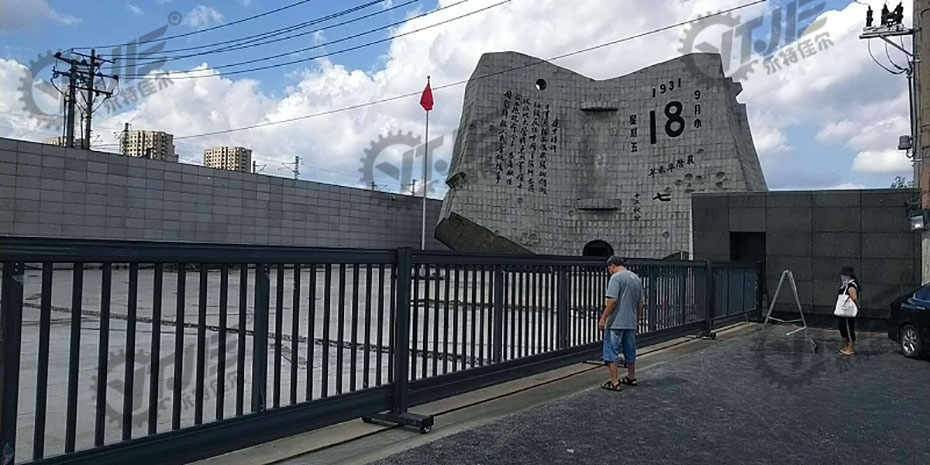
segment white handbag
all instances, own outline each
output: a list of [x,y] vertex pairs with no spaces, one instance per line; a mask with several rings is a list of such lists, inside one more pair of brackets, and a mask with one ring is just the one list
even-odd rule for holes
[[842,317],[856,317],[859,309],[848,294],[848,284],[842,293],[838,295],[834,311],[834,315]]

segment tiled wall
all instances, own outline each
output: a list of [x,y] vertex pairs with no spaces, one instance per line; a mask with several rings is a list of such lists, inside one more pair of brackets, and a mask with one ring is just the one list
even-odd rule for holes
[[[921,236],[910,231],[904,203],[916,196],[913,190],[877,189],[876,190],[709,194],[696,194],[693,199],[694,256],[701,260],[730,260],[730,232],[762,232],[766,238],[766,272],[768,291],[773,294],[783,270],[790,269],[796,279],[801,302],[805,310],[831,316],[839,286],[839,269],[843,266],[854,266],[863,287],[863,317],[886,318],[889,303],[897,297],[916,288],[920,283]],[[779,302],[789,302],[789,293],[779,298]],[[778,308],[788,309],[785,303]]]
[[[275,177],[217,170],[199,166],[125,157],[113,154],[65,148],[0,138],[0,235],[272,245],[367,248],[420,247],[422,198]],[[439,200],[429,200],[427,214],[427,248],[446,249],[432,237],[440,207]]]

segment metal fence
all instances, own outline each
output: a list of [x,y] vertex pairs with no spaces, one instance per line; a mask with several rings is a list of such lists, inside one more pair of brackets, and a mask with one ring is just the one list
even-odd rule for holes
[[[399,250],[348,250],[2,238],[0,242],[0,374],[0,463],[184,463],[377,412],[403,413],[411,406],[597,356],[601,337],[596,329],[608,278],[604,261],[589,258],[463,255]],[[715,264],[707,262],[632,261],[629,267],[643,278],[646,301],[638,341],[641,346],[688,334],[711,333],[714,327],[758,311],[758,264]]]

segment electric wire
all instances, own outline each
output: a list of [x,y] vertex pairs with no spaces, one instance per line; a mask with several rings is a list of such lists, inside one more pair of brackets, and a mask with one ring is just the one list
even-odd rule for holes
[[[310,2],[311,0],[301,0],[284,6],[271,10],[234,21],[217,25],[202,29],[174,35],[144,40],[134,41],[135,44],[141,44],[159,41],[163,41],[200,34],[211,31],[239,24],[276,13],[282,11]],[[75,49],[111,48],[126,45],[123,43],[93,46],[79,47],[75,47]]]
[[[228,47],[235,47],[298,30],[352,13],[386,1],[388,0],[374,0],[364,4],[324,16],[288,26],[232,39],[211,43],[159,51],[163,54],[176,54],[176,53],[215,47],[226,46],[218,50],[224,50]],[[401,5],[397,5],[374,12],[327,28],[342,25],[357,21],[397,9],[401,6],[416,2],[421,0],[411,0]],[[170,56],[151,58],[150,53],[139,52],[110,55],[115,58],[133,58],[170,59],[175,58]],[[322,28],[311,32],[326,29]],[[197,55],[184,55],[188,57]]]
[[[767,0],[755,0],[750,2],[705,16],[687,20],[610,41],[545,59],[537,59],[530,63],[494,72],[472,77],[471,81],[477,81],[545,63],[562,59],[655,34],[679,27],[713,16],[722,15],[763,3]],[[176,136],[175,140],[198,138],[255,129],[324,116],[391,102],[403,99],[420,96],[422,91],[416,91],[343,107],[279,120],[260,123],[234,128],[212,131],[204,133]],[[466,79],[438,86],[432,87],[433,92],[462,85],[470,81]]]
[[905,71],[895,71],[887,67],[878,61],[874,56],[871,50],[871,39],[867,39],[867,44],[868,52],[873,61],[880,67],[886,71],[894,75],[900,75]]
[[[239,62],[220,65],[203,70],[172,71],[144,74],[135,74],[123,75],[124,78],[153,80],[158,79],[181,80],[207,78],[216,76],[215,71],[279,58],[346,41],[396,26],[468,2],[470,0],[460,0],[460,1],[381,27],[365,31],[325,43],[274,55]],[[231,71],[223,73],[224,76],[243,74],[297,64],[361,49],[427,30],[465,18],[491,9],[510,2],[512,0],[504,0],[497,3],[445,20],[426,26],[362,44],[305,58],[240,70]],[[209,74],[190,75],[194,72],[205,72]],[[181,76],[171,76],[179,73],[186,73]]]
[[[356,18],[331,25],[287,36],[265,41],[254,40],[250,42],[245,42],[226,46],[221,48],[185,55],[165,57],[147,58],[149,62],[137,61],[133,62],[137,65],[160,64],[170,61],[194,57],[234,51],[246,49],[279,42],[320,32],[349,24],[413,4],[421,0],[408,0],[407,2],[393,6],[393,7]],[[326,46],[341,42],[348,39],[340,39],[332,41],[320,43],[303,50],[290,51],[272,58],[289,55],[302,51]],[[369,33],[384,29],[384,27],[374,30],[365,33]],[[261,39],[265,39],[272,36],[266,36]]]

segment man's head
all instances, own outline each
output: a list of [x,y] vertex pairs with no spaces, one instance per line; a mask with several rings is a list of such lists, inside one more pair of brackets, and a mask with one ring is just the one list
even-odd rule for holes
[[610,257],[607,261],[607,265],[609,273],[612,274],[624,270],[626,265],[626,260],[623,258],[615,255]]

